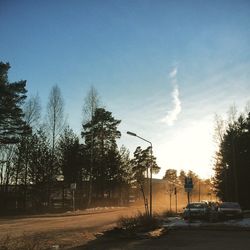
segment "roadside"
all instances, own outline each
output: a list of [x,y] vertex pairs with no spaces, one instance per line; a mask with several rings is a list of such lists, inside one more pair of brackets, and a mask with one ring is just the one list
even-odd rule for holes
[[250,218],[236,219],[227,220],[223,221],[215,222],[209,222],[202,220],[193,220],[191,223],[179,217],[170,217],[165,220],[163,224],[163,227],[173,230],[174,229],[200,229],[198,230],[203,229],[224,230],[241,230],[250,231]]
[[99,213],[103,213],[107,212],[116,211],[124,209],[128,209],[131,207],[96,207],[94,208],[85,209],[83,210],[69,211],[61,213],[48,213],[40,214],[22,215],[10,215],[0,216],[0,222],[3,220],[19,219],[32,218],[43,218],[58,217],[75,216],[92,214]]
[[[250,218],[224,221],[213,223],[200,220],[195,220],[190,223],[177,216],[171,216],[170,212],[162,216],[157,216],[161,222],[155,230],[149,231],[152,229],[144,230],[146,226],[140,226],[144,231],[136,231],[131,234],[122,233],[117,226],[118,219],[124,216],[125,220],[123,220],[130,231],[133,220],[129,221],[126,217],[135,215],[138,219],[138,211],[144,212],[143,207],[122,208],[112,207],[110,208],[98,208],[81,211],[72,212],[64,214],[53,215],[25,218],[0,219],[0,248],[5,244],[14,244],[16,248],[6,248],[9,249],[100,249],[171,249],[173,248],[163,248],[161,241],[165,242],[162,238],[168,237],[165,240],[169,241],[169,235],[175,235],[179,237],[180,232],[187,232],[192,231],[201,234],[201,231],[216,232],[228,232],[230,231],[241,238],[247,233],[249,238],[250,224]],[[25,242],[22,244],[34,244],[38,248],[17,248],[17,244],[21,242]],[[151,243],[152,240],[154,243],[152,248],[147,248]],[[179,238],[185,242],[186,239]],[[243,240],[247,245],[248,241]],[[238,248],[227,248],[230,249],[240,249]],[[192,236],[196,241],[196,236]],[[152,222],[148,227],[151,228]],[[237,234],[240,232],[244,234]]]
[[183,249],[188,250],[190,249],[205,250],[211,249],[216,250],[239,250],[237,249],[246,250],[250,250],[250,219],[246,218],[241,220],[232,220],[215,223],[211,223],[197,220],[191,223],[185,221],[179,217],[170,217],[163,222],[162,227],[152,231],[144,233],[138,233],[129,238],[125,233],[121,234],[118,230],[109,230],[100,235],[95,240],[91,241],[84,245],[77,247],[71,249],[74,250],[90,250],[94,249],[97,250],[101,249],[118,250],[148,250],[156,249],[179,250]]
[[91,209],[87,211],[78,211],[74,214],[70,213],[62,214],[55,216],[39,216],[24,218],[8,218],[0,219],[0,242],[4,242],[6,240],[11,243],[13,242],[28,241],[37,243],[41,246],[45,248],[50,248],[54,245],[58,245],[63,248],[71,247],[86,244],[89,240],[94,240],[99,233],[112,228],[116,225],[116,221],[122,216],[133,214],[140,210],[140,207],[136,207],[132,208],[105,208]]
[[250,241],[249,232],[243,231],[200,230],[175,230],[173,231],[169,230],[160,236],[156,238],[151,238],[145,239],[141,238],[133,239],[123,239],[109,240],[112,238],[106,235],[105,238],[93,241],[82,247],[72,248],[72,250],[101,250],[105,249],[114,250],[178,250],[237,250],[250,250]]

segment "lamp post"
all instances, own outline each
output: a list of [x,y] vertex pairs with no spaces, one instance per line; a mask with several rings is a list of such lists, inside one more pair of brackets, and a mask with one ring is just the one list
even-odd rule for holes
[[143,138],[132,132],[128,131],[127,130],[127,134],[133,136],[134,136],[150,144],[151,150],[151,157],[150,172],[150,209],[149,214],[151,218],[152,216],[152,174],[153,162],[153,158],[152,143],[149,141]]

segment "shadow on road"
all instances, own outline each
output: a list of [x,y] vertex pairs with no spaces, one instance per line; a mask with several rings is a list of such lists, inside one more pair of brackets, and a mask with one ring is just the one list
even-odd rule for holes
[[204,250],[234,250],[238,249],[245,250],[250,250],[250,241],[249,232],[245,231],[233,231],[199,230],[177,230],[171,231],[167,231],[159,237],[153,238],[122,238],[110,232],[106,232],[95,240],[91,241],[87,245],[74,248],[70,250],[101,250],[105,249],[114,250],[160,250],[164,249],[169,250],[191,250],[195,249]]

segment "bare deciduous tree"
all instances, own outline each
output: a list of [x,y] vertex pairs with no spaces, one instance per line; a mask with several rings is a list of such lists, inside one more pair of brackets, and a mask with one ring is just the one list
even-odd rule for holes
[[220,144],[223,140],[223,136],[225,132],[226,126],[225,127],[225,122],[222,118],[222,117],[217,114],[215,114],[214,120],[215,124],[214,133],[214,139],[217,144],[220,145]]
[[41,116],[41,110],[40,99],[38,95],[34,96],[31,96],[25,104],[23,109],[24,111],[24,119],[29,126],[33,128],[33,129],[38,127],[40,118]]
[[85,98],[83,108],[83,123],[86,123],[92,120],[95,112],[96,108],[100,107],[100,98],[96,89],[92,86],[91,87],[86,97]]
[[228,113],[228,122],[229,126],[233,124],[234,124],[237,119],[237,108],[235,104],[233,104],[229,109],[227,113]]
[[250,100],[249,100],[246,105],[245,107],[245,111],[246,115],[250,113]]
[[56,175],[58,170],[57,170],[55,162],[55,149],[57,141],[57,140],[59,136],[63,130],[66,124],[64,116],[64,104],[60,89],[57,85],[56,85],[52,87],[49,97],[49,100],[47,106],[47,124],[50,135],[49,135],[51,146],[51,164],[49,172],[49,180],[48,189],[47,194],[48,192],[48,198],[47,198],[49,206],[50,206],[50,202],[51,186]]
[[[18,144],[17,154],[16,175],[16,179],[15,184],[17,189],[18,180],[23,166],[24,176],[23,174],[24,192],[24,199],[23,203],[25,209],[26,207],[27,188],[28,182],[28,176],[29,160],[29,155],[31,150],[34,145],[30,145],[30,140],[29,138],[33,135],[29,134],[24,136],[23,136],[21,141],[19,145]],[[32,128],[33,131],[37,131],[39,125],[41,114],[41,109],[40,100],[38,95],[34,96],[32,96],[28,99],[23,108],[24,114],[24,119],[28,126]]]
[[47,124],[51,134],[52,155],[54,155],[56,140],[59,135],[62,131],[65,126],[64,109],[64,104],[60,89],[57,85],[56,85],[52,87],[49,97],[49,101],[47,107]]

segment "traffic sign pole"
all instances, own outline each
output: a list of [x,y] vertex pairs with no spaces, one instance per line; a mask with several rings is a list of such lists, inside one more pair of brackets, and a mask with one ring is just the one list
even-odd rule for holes
[[190,214],[190,205],[189,207],[190,203],[190,194],[193,188],[193,182],[191,177],[185,177],[185,183],[184,188],[185,186],[185,190],[187,193],[188,204],[189,210],[189,216]]

